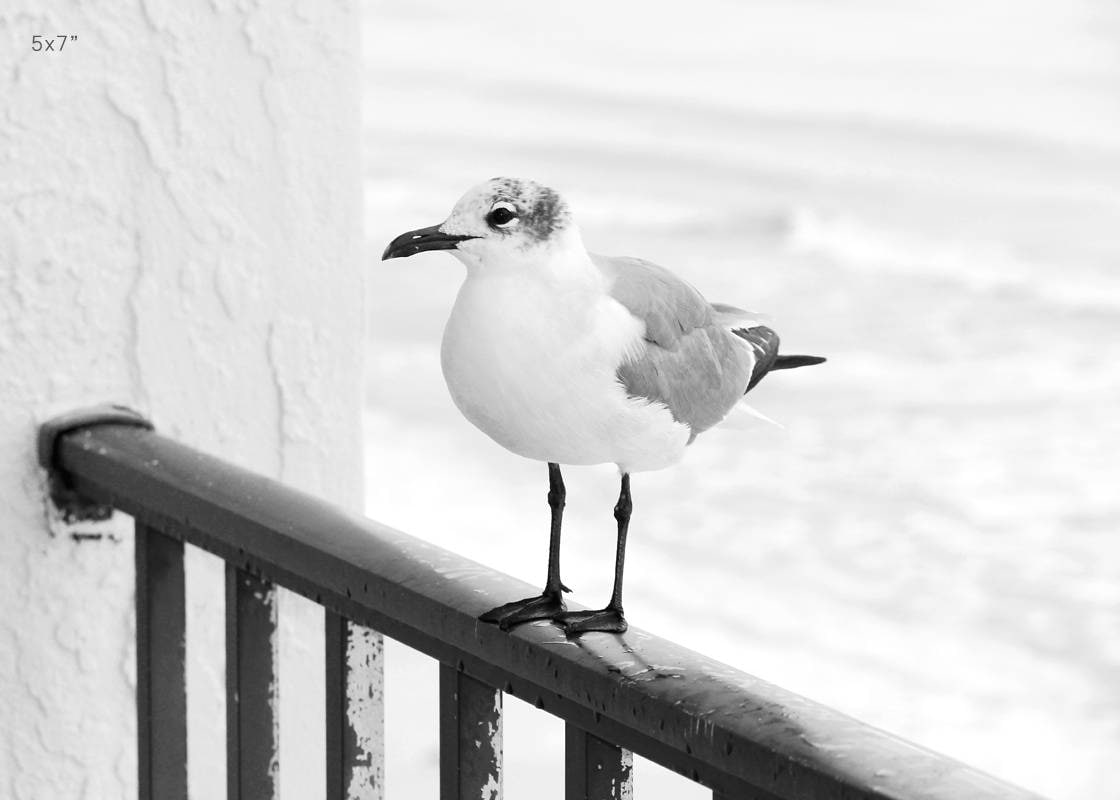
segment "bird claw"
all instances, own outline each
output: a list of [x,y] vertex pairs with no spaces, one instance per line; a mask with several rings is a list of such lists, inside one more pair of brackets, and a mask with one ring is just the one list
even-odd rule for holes
[[556,617],[555,621],[562,625],[567,635],[575,635],[594,631],[622,633],[629,629],[621,609],[614,609],[608,607],[600,610],[578,611],[564,613]]
[[507,603],[490,610],[479,617],[480,621],[497,625],[503,630],[507,630],[516,625],[536,620],[555,619],[566,612],[566,606],[559,593],[546,593],[539,596]]

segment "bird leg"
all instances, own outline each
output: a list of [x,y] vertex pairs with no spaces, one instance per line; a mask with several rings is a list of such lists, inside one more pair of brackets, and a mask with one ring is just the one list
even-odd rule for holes
[[501,629],[506,630],[517,624],[540,619],[553,619],[567,610],[561,592],[570,591],[561,581],[559,565],[561,528],[566,492],[559,465],[550,461],[548,502],[551,510],[551,524],[548,569],[545,587],[541,595],[504,604],[487,612],[480,617],[480,621],[498,624]]
[[619,498],[614,509],[614,515],[618,525],[614,582],[611,598],[607,606],[599,610],[567,612],[555,618],[564,626],[567,635],[595,631],[623,633],[628,627],[623,613],[622,600],[622,587],[626,541],[632,508],[629,474],[624,472],[621,479],[621,489]]

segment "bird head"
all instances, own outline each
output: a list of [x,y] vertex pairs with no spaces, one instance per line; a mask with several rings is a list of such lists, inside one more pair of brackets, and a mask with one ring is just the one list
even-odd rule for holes
[[455,205],[446,221],[437,225],[404,233],[389,243],[382,256],[383,260],[409,256],[429,250],[451,250],[468,268],[488,271],[519,267],[530,262],[539,262],[573,247],[582,245],[567,204],[554,190],[531,181],[508,178],[494,178],[469,190]]

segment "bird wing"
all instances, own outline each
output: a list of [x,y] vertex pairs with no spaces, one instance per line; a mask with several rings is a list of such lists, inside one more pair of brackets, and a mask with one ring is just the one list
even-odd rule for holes
[[732,332],[732,326],[755,327],[747,318],[755,315],[729,306],[712,306],[693,287],[664,268],[641,259],[593,256],[593,260],[608,278],[611,296],[645,324],[645,347],[618,366],[616,375],[629,396],[665,405],[677,421],[689,426],[692,438],[719,422],[742,396],[750,382],[756,358],[753,350]]
[[625,257],[609,257],[592,254],[592,260],[610,281],[610,295],[646,324],[645,339],[662,347],[672,349],[681,337],[713,321],[715,311],[697,290],[665,268],[641,259]]

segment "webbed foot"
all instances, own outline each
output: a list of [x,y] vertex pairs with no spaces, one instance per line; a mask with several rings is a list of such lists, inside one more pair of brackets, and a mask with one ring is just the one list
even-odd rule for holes
[[593,631],[620,633],[626,632],[628,626],[621,609],[608,607],[600,610],[576,611],[564,613],[553,618],[564,627],[566,635],[576,635]]
[[546,592],[539,596],[507,603],[490,610],[479,617],[480,621],[496,624],[503,630],[507,630],[516,625],[535,620],[548,619],[555,619],[566,612],[566,606],[559,592],[551,593]]

